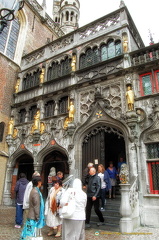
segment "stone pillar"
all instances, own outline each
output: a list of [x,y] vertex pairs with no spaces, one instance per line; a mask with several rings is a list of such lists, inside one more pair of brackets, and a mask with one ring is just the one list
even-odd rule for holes
[[120,188],[121,194],[121,198],[120,213],[122,217],[120,220],[120,232],[123,233],[132,233],[133,229],[132,214],[131,208],[129,200],[129,198],[130,184],[120,184],[121,190]]
[[10,162],[7,166],[6,174],[5,185],[4,189],[3,202],[4,205],[12,205],[11,192],[12,174],[13,175],[14,168],[11,164]]
[[36,171],[41,174],[42,168],[42,164],[36,163],[34,163],[34,171]]
[[55,105],[54,114],[55,116],[58,115],[59,111],[59,101],[55,101]]

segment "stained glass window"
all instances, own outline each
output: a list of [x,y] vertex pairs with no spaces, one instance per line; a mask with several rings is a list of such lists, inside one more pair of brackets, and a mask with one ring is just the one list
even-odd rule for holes
[[100,58],[99,51],[97,47],[96,46],[93,50],[93,64],[95,64],[99,62]]
[[23,83],[22,90],[24,90],[28,89],[32,87],[38,86],[39,82],[40,72],[39,70],[37,71],[32,74],[27,74],[25,78],[23,79]]
[[121,41],[119,41],[119,40],[114,43],[113,39],[112,41],[111,39],[106,46],[106,44],[102,44],[100,48],[95,47],[94,49],[89,48],[89,49],[86,50],[85,54],[82,54],[80,57],[79,64],[80,62],[79,67],[81,69],[90,66],[91,66],[101,61],[106,61],[108,59],[112,58],[121,54]]
[[121,41],[117,41],[115,44],[115,51],[116,51],[115,55],[117,56],[121,54]]
[[144,95],[147,95],[152,94],[152,86],[151,79],[150,75],[145,75],[143,76],[142,77],[142,84]]
[[4,28],[3,32],[0,35],[0,51],[1,51],[9,57],[9,58],[14,59],[15,52],[17,44],[18,38],[20,27],[20,23],[18,19],[15,19],[9,23],[7,23],[8,26]]
[[108,56],[107,55],[107,46],[106,45],[102,45],[100,49],[101,49],[101,61],[103,61],[107,60]]
[[151,143],[153,144],[148,144],[147,147],[147,151],[148,159],[150,159],[159,158],[159,143]]
[[86,52],[86,60],[85,58],[86,63],[86,67],[93,65],[93,58],[94,58],[93,54],[93,50],[92,49],[88,49]]
[[66,59],[61,62],[61,76],[68,74],[71,72],[71,59],[66,58]]
[[111,58],[115,57],[115,46],[114,41],[109,41],[108,44],[108,58]]

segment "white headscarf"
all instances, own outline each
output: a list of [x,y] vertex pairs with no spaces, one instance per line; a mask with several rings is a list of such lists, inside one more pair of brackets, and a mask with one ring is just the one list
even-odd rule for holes
[[76,178],[73,182],[73,189],[75,189],[75,191],[82,191],[82,183],[80,179]]

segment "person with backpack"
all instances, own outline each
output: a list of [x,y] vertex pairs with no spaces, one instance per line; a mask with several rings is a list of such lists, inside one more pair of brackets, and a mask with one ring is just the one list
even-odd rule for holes
[[27,185],[29,181],[26,179],[26,175],[24,173],[20,173],[19,178],[19,179],[16,183],[15,189],[14,190],[16,194],[16,215],[15,219],[16,225],[15,223],[15,228],[21,228],[21,227],[23,223],[23,203],[24,193]]

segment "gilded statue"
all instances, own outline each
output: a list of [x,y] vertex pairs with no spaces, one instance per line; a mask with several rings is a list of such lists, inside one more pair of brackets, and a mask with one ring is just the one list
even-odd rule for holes
[[68,117],[66,117],[64,123],[63,128],[66,129],[68,128],[68,125],[70,122]]
[[69,120],[71,123],[74,119],[74,116],[75,110],[73,102],[71,100],[69,107],[68,106],[69,114]]
[[16,138],[18,134],[18,130],[19,129],[15,128],[13,130],[13,136],[12,134],[13,138]]
[[34,124],[32,126],[31,132],[32,134],[35,130],[39,130],[40,128],[40,110],[38,110],[34,116]]
[[76,55],[74,55],[73,54],[72,59],[71,65],[72,71],[76,71]]
[[134,109],[134,93],[131,86],[128,86],[127,89],[126,96],[128,108],[129,111],[133,111]]
[[40,132],[42,135],[45,131],[45,126],[44,122],[41,122],[40,125]]
[[15,87],[15,93],[18,93],[19,91],[20,79],[17,79],[17,81]]
[[42,68],[41,70],[40,79],[40,83],[43,83],[44,82],[45,68]]
[[123,42],[123,49],[124,53],[127,53],[128,51],[128,42],[129,41],[125,40]]
[[13,131],[14,123],[13,118],[11,118],[8,125],[8,135],[13,135]]

